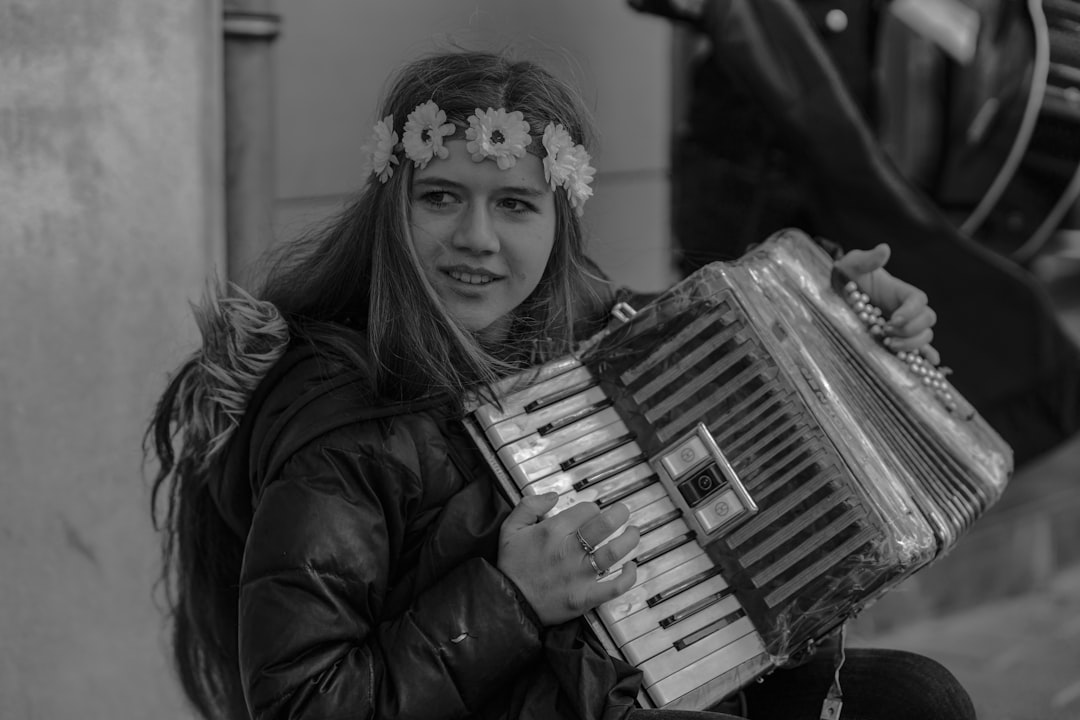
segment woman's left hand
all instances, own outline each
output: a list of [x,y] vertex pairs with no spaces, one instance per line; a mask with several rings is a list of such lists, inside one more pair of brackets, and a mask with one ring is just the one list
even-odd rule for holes
[[920,350],[926,359],[936,366],[940,360],[939,354],[930,344],[933,338],[933,330],[937,317],[935,312],[929,305],[925,292],[893,276],[884,267],[891,253],[888,244],[881,244],[871,250],[853,250],[848,252],[835,263],[836,268],[855,281],[862,291],[868,295],[871,303],[879,307],[887,318],[885,344],[893,351],[903,351]]

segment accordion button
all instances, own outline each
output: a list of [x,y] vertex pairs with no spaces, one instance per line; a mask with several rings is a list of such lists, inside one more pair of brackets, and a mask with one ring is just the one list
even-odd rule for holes
[[702,440],[696,436],[690,438],[670,452],[663,456],[661,461],[665,468],[673,479],[678,477],[710,456]]
[[728,489],[696,511],[695,516],[704,531],[709,534],[741,515],[745,509],[736,493],[732,490]]
[[840,33],[847,29],[848,25],[848,15],[842,10],[834,8],[828,11],[825,17],[825,25],[832,33]]

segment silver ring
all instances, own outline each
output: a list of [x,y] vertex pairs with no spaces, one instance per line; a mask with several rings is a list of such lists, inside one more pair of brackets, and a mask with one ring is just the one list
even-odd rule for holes
[[600,568],[595,560],[595,556],[591,553],[586,555],[586,557],[594,570],[598,579],[603,578],[607,573],[607,571]]
[[586,554],[590,556],[596,551],[596,548],[591,545],[581,534],[580,530],[574,531],[580,545]]

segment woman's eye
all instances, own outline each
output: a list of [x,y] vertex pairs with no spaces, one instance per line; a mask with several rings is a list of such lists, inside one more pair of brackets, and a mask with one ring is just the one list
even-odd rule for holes
[[503,208],[511,212],[518,213],[535,212],[536,208],[534,205],[523,200],[515,198],[505,198],[499,203]]
[[453,202],[453,197],[450,193],[443,191],[431,191],[421,195],[421,200],[433,207],[439,208],[447,206]]

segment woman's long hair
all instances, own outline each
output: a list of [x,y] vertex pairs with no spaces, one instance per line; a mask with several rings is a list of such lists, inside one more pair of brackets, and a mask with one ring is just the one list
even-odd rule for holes
[[[556,241],[538,289],[513,312],[509,342],[498,348],[486,347],[445,311],[420,268],[409,232],[409,203],[412,166],[406,160],[386,183],[370,181],[351,204],[321,229],[275,248],[257,296],[265,325],[275,330],[229,345],[230,351],[251,352],[255,360],[243,392],[251,394],[260,368],[272,364],[290,338],[313,343],[345,364],[365,369],[371,375],[374,393],[388,401],[438,394],[458,401],[522,364],[534,364],[567,351],[589,319],[608,307],[610,292],[585,257],[583,225],[562,191],[556,192]],[[172,615],[174,653],[182,688],[204,718],[247,718],[238,666],[237,631],[238,584],[244,541],[219,513],[211,488],[222,481],[227,443],[198,420],[203,412],[222,417],[205,392],[207,346],[222,344],[204,314],[200,325],[204,346],[173,375],[153,414],[144,443],[145,453],[155,455],[159,468],[153,483],[154,519],[163,534],[163,576]],[[460,128],[477,107],[520,110],[530,125],[535,153],[548,122],[562,123],[575,141],[593,149],[589,119],[574,91],[536,64],[487,53],[457,53],[428,56],[401,69],[377,117],[392,115],[399,135],[407,115],[419,104],[433,99]],[[234,407],[225,429],[237,424]]]

